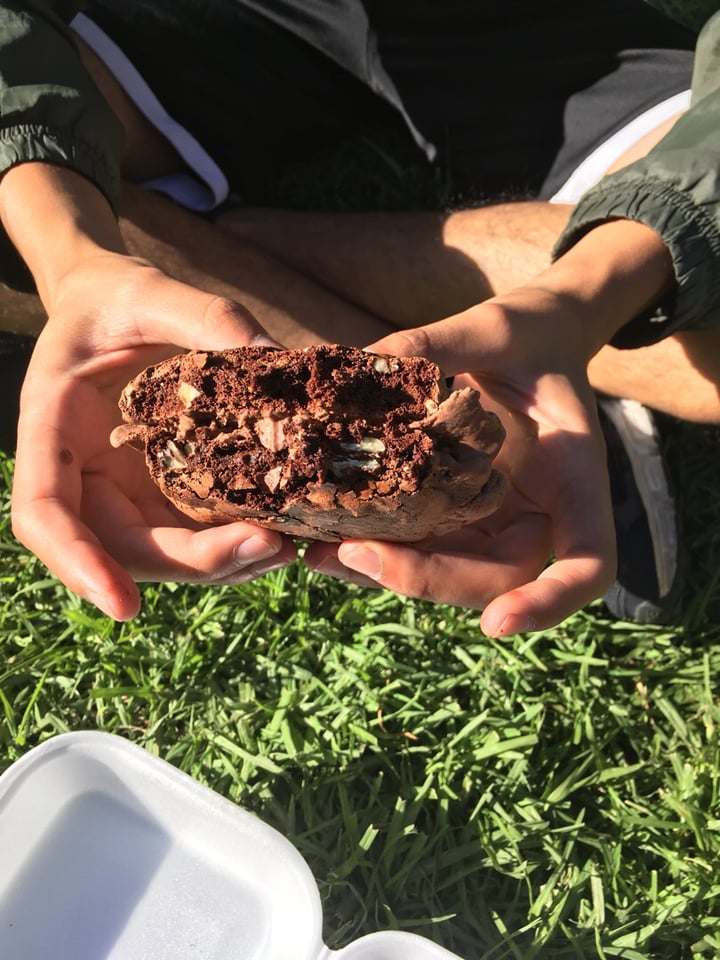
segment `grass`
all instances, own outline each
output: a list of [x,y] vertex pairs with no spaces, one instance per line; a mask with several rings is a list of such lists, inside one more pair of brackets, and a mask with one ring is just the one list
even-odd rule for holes
[[7,502],[13,461],[0,459],[4,488],[0,514],[0,770],[50,736],[69,730],[100,729],[126,737],[254,812],[290,838],[310,864],[324,899],[326,942],[334,948],[375,929],[412,929],[470,960],[720,958],[720,712],[716,678],[720,672],[718,442],[716,431],[676,426],[667,439],[678,482],[685,484],[685,527],[690,553],[685,623],[673,629],[610,622],[595,605],[553,630],[494,642],[480,635],[475,612],[411,601],[326,580],[297,565],[241,587],[147,586],[141,615],[129,624],[115,624],[69,594],[10,535]]

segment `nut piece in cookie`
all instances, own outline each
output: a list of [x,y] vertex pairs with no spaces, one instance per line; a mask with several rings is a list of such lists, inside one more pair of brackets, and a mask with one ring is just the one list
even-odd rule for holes
[[479,394],[470,388],[448,393],[439,367],[427,359],[372,355],[358,349],[326,345],[293,350],[253,347],[181,354],[146,369],[125,387],[119,404],[125,423],[112,431],[112,445],[130,444],[143,449],[151,476],[172,503],[191,518],[210,524],[245,519],[298,537],[332,541],[354,537],[411,542],[446,533],[493,512],[501,502],[505,483],[492,465],[505,437],[498,417],[482,408]]

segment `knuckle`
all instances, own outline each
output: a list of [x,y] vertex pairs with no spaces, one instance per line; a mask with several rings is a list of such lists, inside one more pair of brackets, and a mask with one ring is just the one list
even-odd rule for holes
[[432,347],[430,336],[423,327],[399,331],[386,338],[382,343],[382,352],[402,357],[417,356],[429,356]]
[[432,342],[428,332],[425,328],[422,327],[403,332],[400,336],[404,337],[406,348],[406,354],[412,356],[428,356],[432,350]]
[[[497,589],[497,584],[482,581],[464,566],[459,570],[454,569],[452,559],[431,553],[413,556],[400,576],[396,576],[389,588],[402,595],[437,604],[451,604],[473,609],[484,609],[502,591]],[[400,567],[399,563],[395,565],[396,574]]]
[[13,507],[11,513],[11,528],[14,536],[22,545],[29,546],[32,540],[32,524],[29,518],[24,512],[17,508]]
[[448,588],[447,578],[442,576],[442,571],[437,570],[437,559],[432,555],[414,554],[410,563],[402,567],[398,563],[395,567],[394,581],[389,587],[399,594],[417,599],[426,600],[436,603],[443,602],[444,598],[443,594]]
[[207,304],[202,319],[203,330],[208,334],[213,335],[221,333],[228,328],[237,328],[239,323],[247,330],[254,329],[255,325],[251,316],[245,308],[230,298],[219,296],[213,296]]

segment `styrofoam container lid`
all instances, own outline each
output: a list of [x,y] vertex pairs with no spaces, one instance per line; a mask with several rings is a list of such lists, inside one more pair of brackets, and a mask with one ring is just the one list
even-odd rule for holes
[[322,912],[318,887],[308,866],[294,846],[276,830],[177,769],[118,736],[97,732],[61,734],[29,752],[0,776],[0,957],[10,960],[326,960],[460,960],[423,937],[398,931],[372,933],[335,952],[328,949],[322,941]]

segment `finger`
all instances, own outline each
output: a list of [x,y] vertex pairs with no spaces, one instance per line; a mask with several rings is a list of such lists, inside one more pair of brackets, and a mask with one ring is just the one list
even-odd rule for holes
[[137,580],[205,583],[240,582],[250,578],[254,570],[260,566],[265,573],[268,560],[276,567],[292,562],[297,554],[293,542],[273,531],[245,522],[239,522],[210,527],[200,527],[177,513],[166,500],[160,506],[156,490],[147,500],[132,501],[122,496],[109,478],[102,474],[86,475],[83,503],[83,517],[105,547]]
[[539,572],[547,561],[550,547],[549,526],[546,519],[538,514],[531,514],[506,529],[500,537],[489,536],[478,527],[465,528],[465,550],[455,549],[451,538],[443,548],[441,537],[430,545],[414,545],[372,541],[345,541],[332,553],[323,548],[306,552],[305,562],[314,570],[365,585],[382,586],[402,595],[472,608],[483,608],[492,598],[525,582]]
[[362,587],[378,589],[382,588],[383,584],[344,565],[338,558],[338,544],[332,544],[321,542],[315,542],[310,544],[304,554],[303,561],[307,567],[315,572],[351,583]]
[[[70,440],[59,431],[48,427],[36,420],[30,429],[19,428],[12,496],[12,522],[14,535],[49,568],[72,591],[93,603],[114,619],[124,620],[130,619],[138,613],[140,598],[132,578],[104,549],[92,532],[78,517],[82,484],[79,458]],[[42,451],[42,462],[38,463],[37,450]]]
[[553,564],[534,579],[525,580],[538,572],[527,555],[518,561],[501,562],[495,553],[484,558],[427,553],[385,544],[343,544],[338,553],[337,567],[324,561],[313,569],[361,584],[373,583],[403,595],[470,608],[485,609],[479,625],[486,635],[496,637],[548,628],[556,625],[597,597],[609,586],[606,567],[601,559],[594,556],[573,557]]
[[231,524],[194,531],[176,527],[149,528],[142,526],[131,528],[123,542],[117,545],[124,563],[138,581],[166,581],[204,583],[240,583],[293,562],[296,556],[296,549],[293,543],[277,533],[257,528],[247,523],[239,522]]
[[417,328],[396,332],[366,347],[369,351],[400,356],[425,356],[437,363],[446,375],[450,376],[471,370],[482,369],[490,357],[506,348],[508,343],[508,330],[505,316],[494,304],[483,304],[482,322],[475,308],[446,319]]
[[166,297],[154,304],[152,313],[143,319],[141,330],[145,342],[167,342],[189,349],[223,349],[234,346],[255,345],[277,346],[247,309],[237,302],[223,297],[211,295],[184,285],[171,284]]
[[[453,550],[452,545],[459,537],[448,538],[444,549],[438,545],[433,550],[388,543],[348,541],[331,551],[324,547],[306,553],[305,561],[313,570],[366,586],[381,586],[407,596],[485,610],[480,626],[487,635],[496,636],[547,628],[557,624],[603,593],[611,583],[614,570],[613,539],[604,535],[585,544],[571,529],[573,536],[561,559],[546,567],[552,546],[549,519],[539,514],[525,516],[493,537],[487,536],[475,554]],[[560,543],[566,534],[561,530]]]
[[536,580],[497,598],[486,610],[481,620],[481,629],[490,636],[547,628],[557,624],[607,591],[614,579],[616,567],[616,544],[607,473],[601,469],[602,461],[598,461],[593,438],[575,439],[572,444],[572,459],[568,456],[564,459],[573,466],[558,491],[551,509],[556,561],[541,573]]
[[[244,524],[197,532],[174,528],[147,528],[133,507],[116,496],[100,499],[104,521],[97,523],[97,512],[90,512],[90,526],[80,521],[78,506],[80,481],[74,472],[68,448],[62,448],[59,468],[46,475],[48,494],[24,482],[28,472],[27,460],[20,455],[15,475],[13,503],[13,530],[18,539],[30,550],[73,592],[92,603],[109,616],[119,621],[132,619],[139,611],[141,600],[134,580],[219,583],[242,583],[291,562],[297,554],[294,545],[277,534]],[[89,487],[104,485],[95,483],[89,478]]]
[[116,295],[113,305],[115,322],[109,334],[102,324],[94,324],[87,332],[87,338],[102,337],[101,342],[92,344],[92,352],[102,352],[138,343],[168,343],[190,349],[224,349],[232,346],[251,345],[280,346],[266,332],[248,309],[237,301],[203,291],[154,271],[149,272],[147,281],[134,286],[126,298],[129,302],[120,302]]
[[612,578],[608,579],[606,567],[601,558],[593,556],[578,556],[555,562],[534,581],[499,596],[486,607],[479,624],[486,635],[494,637],[546,629],[557,625],[605,592],[610,585]]
[[185,334],[184,339],[176,342],[191,349],[213,350],[246,345],[280,347],[279,343],[268,335],[249,310],[237,302],[224,297],[212,296],[204,302],[200,323]]
[[615,570],[615,557],[614,544],[595,543],[588,549],[568,552],[540,574],[537,579],[501,595],[488,605],[481,620],[481,628],[489,637],[549,628],[558,624],[605,593],[613,582]]
[[51,498],[37,498],[21,496],[13,499],[12,522],[14,535],[24,546],[38,557],[52,573],[74,593],[93,604],[113,619],[121,621],[132,619],[140,609],[140,597],[132,577],[107,553],[94,535],[62,501]]

